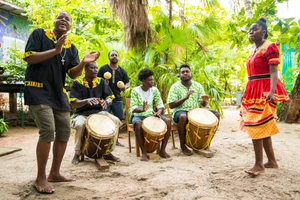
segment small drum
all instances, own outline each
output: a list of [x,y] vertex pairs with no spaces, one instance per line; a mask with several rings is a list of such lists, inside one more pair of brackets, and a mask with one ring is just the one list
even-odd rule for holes
[[83,136],[83,141],[82,150],[83,154],[90,158],[96,158],[94,159],[100,158],[104,155],[105,155],[109,154],[114,143],[115,136],[117,128],[117,127],[113,120],[107,116],[99,114],[92,114],[87,118],[85,126],[85,130]]
[[167,126],[165,122],[161,119],[157,117],[152,116],[145,119],[144,119],[142,123],[142,127],[144,132],[144,145],[147,152],[147,153],[151,153],[155,151],[156,150],[158,145],[160,145],[160,141],[163,140],[165,134],[167,130]]
[[218,125],[218,119],[212,112],[205,108],[197,108],[190,110],[188,113],[188,123],[186,126],[186,142],[187,146],[188,146],[194,150],[199,151],[200,151],[210,146],[210,143],[217,129]]

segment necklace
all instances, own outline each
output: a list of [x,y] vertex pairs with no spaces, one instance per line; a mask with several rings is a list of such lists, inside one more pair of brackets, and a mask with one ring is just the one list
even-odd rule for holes
[[62,52],[63,51],[64,51],[63,56],[60,52],[60,55],[62,59],[61,60],[63,66],[65,62],[65,59],[64,59],[66,55],[66,49],[63,48]]

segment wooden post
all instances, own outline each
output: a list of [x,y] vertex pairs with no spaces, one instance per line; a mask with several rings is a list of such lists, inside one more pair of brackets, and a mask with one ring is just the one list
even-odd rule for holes
[[17,113],[17,97],[16,93],[10,92],[9,95],[9,101],[10,113]]

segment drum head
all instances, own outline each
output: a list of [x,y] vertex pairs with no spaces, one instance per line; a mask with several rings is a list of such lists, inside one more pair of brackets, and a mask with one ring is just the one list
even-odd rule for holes
[[92,134],[95,134],[99,136],[106,137],[112,137],[114,134],[116,130],[116,126],[112,119],[107,116],[99,114],[91,114],[87,119],[86,125],[88,130],[92,132]]
[[150,134],[157,135],[162,135],[166,133],[167,129],[166,123],[161,119],[157,117],[151,116],[152,117],[147,117],[147,118],[143,120],[142,125],[143,130]]
[[215,126],[218,122],[218,119],[212,112],[205,108],[196,108],[188,112],[188,117],[189,121],[193,122],[193,123],[198,125],[207,127],[211,127]]

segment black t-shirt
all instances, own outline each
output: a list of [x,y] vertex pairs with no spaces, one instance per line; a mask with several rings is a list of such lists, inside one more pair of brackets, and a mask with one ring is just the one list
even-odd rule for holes
[[[74,81],[71,90],[70,97],[70,101],[74,101],[77,99],[82,100],[90,98],[97,98],[104,99],[111,98],[113,99],[114,97],[112,92],[108,85],[106,84],[104,79],[102,78],[97,77],[91,82],[90,83],[83,78],[79,78]],[[86,105],[80,108],[77,108],[75,113],[79,115],[83,115],[88,116],[91,114],[97,113],[103,110],[100,104],[92,106]]]
[[[32,105],[45,104],[57,110],[64,111],[70,111],[70,106],[68,102],[68,98],[64,88],[66,75],[70,69],[78,65],[80,62],[78,55],[78,51],[74,45],[72,45],[69,40],[64,44],[62,52],[47,60],[38,64],[28,65],[26,70],[24,87],[25,85],[25,105]],[[43,52],[55,48],[56,39],[53,32],[42,29],[35,29],[29,37],[25,49],[24,58],[34,54],[36,52]],[[64,57],[64,66],[62,63],[62,57]]]
[[118,68],[114,70],[107,64],[103,66],[101,66],[99,71],[98,73],[98,77],[100,77],[104,78],[104,73],[106,72],[110,72],[112,76],[111,77],[109,80],[109,86],[111,89],[115,97],[116,102],[117,101],[121,101],[122,99],[121,94],[120,96],[121,89],[117,87],[117,82],[119,81],[123,81],[125,85],[126,84],[129,83],[129,79],[127,74],[125,70],[119,66],[118,67]]

